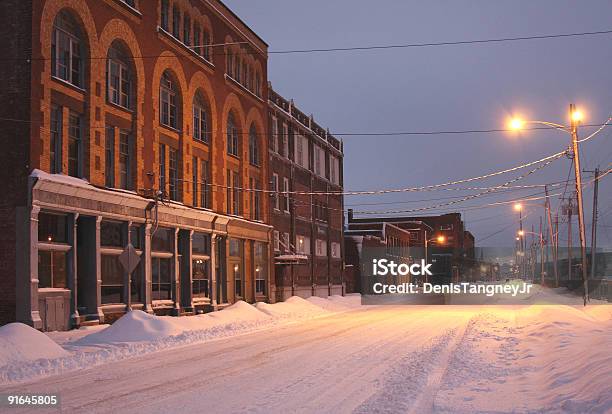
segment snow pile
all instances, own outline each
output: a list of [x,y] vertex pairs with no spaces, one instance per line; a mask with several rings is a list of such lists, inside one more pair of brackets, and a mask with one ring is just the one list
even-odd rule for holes
[[310,317],[314,317],[328,312],[325,308],[316,305],[307,300],[297,296],[292,296],[285,301],[273,304],[258,302],[255,306],[258,310],[273,317],[285,319],[302,319]]
[[435,411],[445,413],[500,412],[530,412],[597,413],[612,412],[612,384],[610,380],[612,329],[611,307],[596,305],[585,308],[563,305],[532,305],[521,307],[491,307],[489,312],[480,314],[472,319],[461,342],[453,354],[435,402]]
[[123,316],[107,328],[86,336],[77,342],[84,344],[95,343],[109,343],[130,342],[153,341],[166,337],[179,334],[182,331],[173,323],[166,319],[155,316],[139,310],[133,310]]
[[[174,347],[220,339],[268,328],[284,323],[327,315],[332,313],[351,309],[340,297],[320,298],[317,305],[298,297],[290,297],[287,301],[273,304],[261,303],[253,305],[240,301],[219,311],[199,315],[182,317],[158,316],[136,310],[129,312],[111,325],[101,329],[92,330],[89,335],[74,335],[75,341],[66,340],[71,336],[51,334],[50,337],[57,337],[65,349],[56,344],[49,336],[28,327],[31,337],[22,337],[9,333],[5,334],[15,343],[23,342],[29,345],[27,348],[48,350],[39,356],[21,359],[4,357],[3,350],[0,350],[0,383],[11,383],[29,380],[36,377],[53,375],[72,370],[81,369],[129,358]],[[352,303],[356,303],[354,298],[351,298]]]
[[41,359],[49,359],[60,358],[69,354],[52,340],[43,333],[27,325],[20,323],[11,323],[0,327],[0,366],[6,366],[10,364],[20,364],[35,361]]

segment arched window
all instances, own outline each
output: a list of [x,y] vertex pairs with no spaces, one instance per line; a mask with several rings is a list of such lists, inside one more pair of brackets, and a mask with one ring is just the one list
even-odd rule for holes
[[160,84],[160,123],[169,127],[177,129],[179,123],[178,100],[178,93],[176,88],[176,84],[168,71],[165,71],[162,76]]
[[209,115],[205,101],[202,97],[198,92],[194,98],[193,107],[193,135],[194,139],[202,142],[209,143]]
[[134,73],[133,68],[126,52],[124,52],[124,48],[114,42],[108,52],[107,75],[107,98],[109,102],[130,109],[133,107],[134,99]]
[[252,124],[249,131],[249,159],[251,164],[257,166],[260,164],[259,147],[259,142],[256,129],[254,124]]
[[70,83],[78,87],[82,87],[84,83],[84,61],[83,57],[85,50],[81,31],[75,19],[66,11],[61,11],[55,19],[52,36],[51,52],[52,58],[52,75]]
[[227,124],[227,150],[228,154],[233,155],[237,157],[239,156],[239,145],[238,130],[233,114],[234,113],[230,113],[228,117]]

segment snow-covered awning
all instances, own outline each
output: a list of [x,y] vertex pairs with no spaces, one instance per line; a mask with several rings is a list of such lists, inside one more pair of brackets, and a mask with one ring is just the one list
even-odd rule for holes
[[275,256],[274,261],[275,259],[275,264],[304,264],[308,259],[309,258],[305,255],[293,254],[287,254],[283,255]]

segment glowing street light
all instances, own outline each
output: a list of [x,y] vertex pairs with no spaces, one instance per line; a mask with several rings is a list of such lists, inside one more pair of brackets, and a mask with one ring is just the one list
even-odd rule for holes
[[518,203],[514,204],[514,207],[515,211],[521,211],[522,209],[522,204]]
[[576,108],[574,104],[570,104],[569,111],[570,126],[550,122],[542,121],[525,121],[518,118],[513,118],[510,122],[510,129],[517,131],[523,129],[526,124],[541,124],[564,132],[570,134],[571,138],[571,150],[570,154],[575,162],[573,162],[575,173],[575,184],[577,196],[579,233],[580,237],[582,265],[582,272],[584,296],[584,305],[589,300],[586,252],[586,239],[584,219],[584,212],[582,188],[582,172],[580,164],[580,159],[578,135],[578,126],[584,120],[584,115],[582,111]]
[[522,230],[520,230],[517,232],[518,236],[524,236],[525,232]]
[[445,243],[446,239],[444,235],[439,235],[436,239],[437,242],[441,244]]

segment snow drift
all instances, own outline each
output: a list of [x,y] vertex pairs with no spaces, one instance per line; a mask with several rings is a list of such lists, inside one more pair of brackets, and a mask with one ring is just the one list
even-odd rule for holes
[[[299,297],[290,297],[287,301],[274,304],[260,303],[253,305],[240,301],[220,311],[200,315],[184,317],[158,316],[137,310],[129,312],[109,326],[92,332],[85,330],[72,341],[61,340],[63,348],[54,342],[50,337],[23,324],[13,324],[0,328],[0,358],[0,384],[20,382],[73,370],[86,368],[179,346],[219,339],[268,328],[293,321],[328,315],[332,313],[348,310],[349,306],[338,305],[342,300],[337,297],[317,300],[318,305]],[[359,303],[359,297],[351,297],[353,306]]]
[[0,367],[12,364],[22,364],[35,361],[41,359],[49,359],[60,358],[68,355],[68,353],[52,340],[43,333],[27,325],[20,323],[11,323],[4,326],[0,327]]

